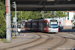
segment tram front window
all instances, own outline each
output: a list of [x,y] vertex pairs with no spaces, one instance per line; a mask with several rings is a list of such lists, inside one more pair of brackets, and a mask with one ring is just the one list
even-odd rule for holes
[[51,28],[57,28],[59,26],[56,24],[51,24],[51,26],[50,24]]

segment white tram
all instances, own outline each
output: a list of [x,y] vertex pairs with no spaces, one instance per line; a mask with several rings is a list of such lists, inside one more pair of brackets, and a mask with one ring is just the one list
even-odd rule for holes
[[44,32],[59,32],[58,24],[58,20],[53,18],[49,18],[45,19],[33,20],[25,22],[26,26],[25,27],[26,30],[31,30]]

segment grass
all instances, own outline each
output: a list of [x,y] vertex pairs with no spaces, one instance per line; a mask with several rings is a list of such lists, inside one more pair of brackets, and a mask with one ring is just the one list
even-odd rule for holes
[[[9,43],[11,42],[6,42],[8,41],[4,38],[0,40],[1,41],[3,41],[3,43]],[[16,39],[18,37],[12,37],[12,39]]]
[[12,39],[16,39],[18,37],[12,37]]
[[6,43],[6,39],[5,38],[0,40],[3,41],[5,43]]

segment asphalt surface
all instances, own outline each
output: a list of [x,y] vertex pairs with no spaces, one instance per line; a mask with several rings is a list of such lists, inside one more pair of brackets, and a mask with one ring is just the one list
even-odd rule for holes
[[16,39],[12,39],[12,42],[10,43],[2,43],[4,42],[0,41],[0,50],[73,50],[71,49],[75,48],[75,30],[68,29],[60,30],[59,33],[54,34],[56,33],[45,33],[34,31],[25,31],[24,29],[22,30],[20,35],[19,36],[18,34]]

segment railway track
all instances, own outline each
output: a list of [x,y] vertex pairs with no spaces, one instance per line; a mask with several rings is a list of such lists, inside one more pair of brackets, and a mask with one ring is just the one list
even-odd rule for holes
[[66,36],[66,34],[59,34],[57,35],[68,39],[70,39],[75,40],[75,34],[74,36],[71,32],[70,35],[68,32]]
[[[63,34],[58,34],[58,36],[60,36],[68,40],[66,40],[67,42],[65,44],[59,47],[58,48],[57,46],[58,50],[73,50],[74,47],[75,49],[74,45],[75,47],[75,35],[73,35],[73,32],[67,33],[66,32]],[[55,48],[54,50],[56,50]]]
[[[61,45],[65,42],[65,39],[61,37],[57,36],[55,37],[53,37],[49,40],[43,44],[39,45],[40,46],[35,46],[31,48],[27,48],[26,50],[52,50],[52,49],[57,47]],[[50,36],[51,36],[51,35],[50,34]],[[53,34],[53,36],[54,36],[54,35]]]
[[[15,50],[16,49],[16,50],[19,50],[20,49],[21,50],[21,48],[23,48],[23,47],[20,46],[24,46],[24,49],[22,49],[23,50],[28,48],[31,48],[35,46],[37,46],[40,45],[46,42],[51,38],[48,35],[44,35],[44,37],[47,37],[45,39],[43,39],[43,36],[40,35],[36,35],[39,36],[39,37],[36,39],[35,40],[31,41],[30,42],[24,43],[23,44],[17,45],[16,46],[8,47],[8,48],[0,49],[0,50]],[[42,40],[41,42],[40,40]],[[35,44],[33,45],[33,44]],[[40,41],[40,42],[39,42]],[[26,48],[25,48],[26,47]]]
[[37,34],[35,40],[34,38],[30,40],[30,39],[26,42],[24,41],[19,43],[22,43],[20,44],[16,44],[16,46],[13,45],[11,48],[10,46],[2,49],[0,49],[1,50],[8,50],[9,49],[18,47],[24,45],[34,42],[40,39],[41,37],[41,36]]
[[56,45],[48,49],[48,50],[52,50],[57,47],[61,45],[66,42],[66,39],[61,36],[59,37],[62,39],[59,43],[59,44]]
[[[62,36],[63,35],[53,34],[43,33],[37,32],[39,33],[34,34],[36,33],[32,33],[30,34],[37,35],[33,38],[29,39],[29,41],[27,42],[25,42],[21,44],[14,46],[2,49],[3,50],[57,50],[58,47],[61,46],[66,43],[69,41],[65,40],[67,39]],[[67,36],[68,36],[68,35],[67,34]],[[0,50],[1,50],[1,49],[0,48]],[[66,41],[67,41],[67,42],[66,42]]]
[[[40,43],[32,42],[34,43],[35,43],[35,44],[29,47],[22,49],[20,50],[26,50],[36,47],[45,43],[51,39],[49,35],[40,35],[43,37],[40,39]],[[38,40],[37,42],[39,42]],[[44,38],[45,37],[47,38]]]

